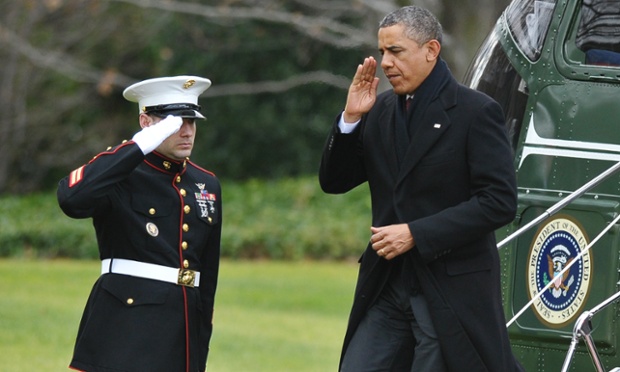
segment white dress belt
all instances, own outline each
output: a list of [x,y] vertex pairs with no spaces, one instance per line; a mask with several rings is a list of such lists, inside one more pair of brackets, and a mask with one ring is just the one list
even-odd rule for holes
[[192,287],[199,287],[200,273],[192,270],[175,268],[154,264],[125,259],[116,259],[105,259],[101,261],[101,274],[113,273],[149,279],[162,281],[175,284]]

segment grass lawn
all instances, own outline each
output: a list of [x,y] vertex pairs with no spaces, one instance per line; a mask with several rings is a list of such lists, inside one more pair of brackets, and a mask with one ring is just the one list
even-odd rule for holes
[[[315,262],[222,261],[214,320],[214,329],[208,366],[208,372],[237,371],[336,371],[357,273],[357,265],[351,263]],[[82,311],[91,287],[98,275],[100,263],[93,261],[52,260],[30,260],[6,259],[0,261],[0,369],[5,372],[38,371],[66,371]]]

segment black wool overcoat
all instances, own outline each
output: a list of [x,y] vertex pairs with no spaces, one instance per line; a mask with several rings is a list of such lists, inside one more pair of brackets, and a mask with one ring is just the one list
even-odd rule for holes
[[[326,193],[342,193],[348,191],[364,182],[368,182],[371,195],[373,226],[407,223],[415,240],[415,247],[405,254],[411,255],[420,287],[429,304],[431,316],[439,337],[443,353],[450,371],[513,371],[517,367],[511,351],[505,324],[500,292],[499,259],[493,231],[514,220],[516,209],[516,185],[512,154],[504,124],[504,117],[500,106],[488,96],[463,86],[450,77],[450,81],[434,96],[418,122],[412,124],[413,132],[410,144],[400,165],[397,161],[394,123],[398,97],[391,90],[380,94],[371,110],[365,114],[353,133],[341,134],[336,121],[325,145],[319,173],[320,184]],[[389,275],[389,261],[377,256],[369,244],[361,258],[356,290],[343,347],[343,355],[359,323],[382,289]]]

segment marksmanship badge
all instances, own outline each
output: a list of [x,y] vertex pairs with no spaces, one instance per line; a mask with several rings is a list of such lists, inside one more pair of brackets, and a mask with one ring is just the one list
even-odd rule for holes
[[159,233],[158,227],[154,224],[154,223],[150,222],[146,224],[146,230],[148,234],[154,237],[157,237]]
[[[533,304],[534,312],[541,321],[548,326],[556,328],[563,327],[581,312],[588,294],[592,269],[591,255],[589,250],[578,259],[576,258],[588,244],[588,239],[581,227],[574,221],[566,216],[560,216],[547,221],[543,224],[534,237],[528,257],[527,272],[529,299],[534,298],[548,283],[553,282],[552,286],[541,295]],[[563,274],[558,274],[574,260],[578,260]]]
[[201,183],[196,183],[196,186],[199,188],[200,192],[195,194],[196,201],[200,212],[200,216],[203,218],[207,218],[215,213],[215,206],[214,206],[216,199],[216,195],[208,192],[205,188],[205,184]]

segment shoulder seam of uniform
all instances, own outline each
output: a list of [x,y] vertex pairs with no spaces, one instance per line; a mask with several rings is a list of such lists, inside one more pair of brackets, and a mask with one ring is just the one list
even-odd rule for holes
[[215,177],[217,177],[214,173],[199,166],[195,163],[191,161],[188,161],[188,163],[199,170],[200,170]]

